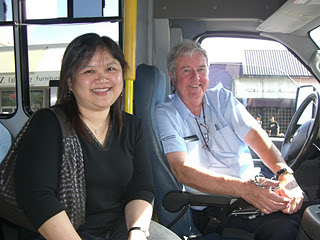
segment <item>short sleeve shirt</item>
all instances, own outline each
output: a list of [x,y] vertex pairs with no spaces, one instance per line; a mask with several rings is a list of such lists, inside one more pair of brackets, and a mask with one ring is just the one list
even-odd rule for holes
[[274,122],[270,122],[269,125],[269,129],[271,132],[271,134],[269,135],[273,136],[277,136],[278,131],[278,127],[279,127],[277,122],[275,120]]
[[[157,105],[156,110],[156,119],[161,142],[165,154],[172,152],[181,151],[187,152],[192,163],[196,166],[201,166],[219,174],[223,174],[244,179],[252,177],[255,172],[251,155],[247,145],[243,140],[247,134],[257,122],[239,101],[237,101],[229,91],[219,86],[212,89],[207,90],[203,100],[203,107],[200,116],[194,116],[179,97],[177,93],[169,96],[168,102]],[[210,138],[207,142],[208,150],[204,147],[206,139],[202,135],[206,135]],[[186,186],[187,190],[194,192],[194,190]],[[206,124],[207,131],[201,126]]]

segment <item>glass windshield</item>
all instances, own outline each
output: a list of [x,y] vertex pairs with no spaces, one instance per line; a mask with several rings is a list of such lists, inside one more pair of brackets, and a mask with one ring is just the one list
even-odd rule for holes
[[280,127],[279,134],[275,137],[280,137],[284,136],[295,110],[295,99],[298,86],[305,85],[318,85],[317,81],[299,61],[281,44],[273,41],[245,38],[233,38],[211,37],[203,40],[201,44],[206,50],[208,54],[210,66],[209,81],[209,87],[213,87],[221,83],[226,89],[230,90],[239,101],[242,102],[250,113],[261,122],[262,127],[268,132],[271,116],[277,121]]
[[310,34],[311,39],[313,40],[320,50],[320,26],[318,26],[318,27],[311,31]]

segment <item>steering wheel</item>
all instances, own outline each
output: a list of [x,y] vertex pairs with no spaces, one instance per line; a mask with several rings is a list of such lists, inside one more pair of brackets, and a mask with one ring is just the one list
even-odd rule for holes
[[[319,93],[315,91],[306,97],[295,113],[288,127],[282,146],[281,151],[282,155],[290,167],[294,170],[298,168],[305,158],[306,159],[313,152],[311,148],[313,144],[316,140],[319,132],[319,118],[320,110],[319,97]],[[315,107],[315,117],[308,121],[303,124],[297,129],[298,125],[297,123],[302,114],[308,105],[312,101],[314,101]]]

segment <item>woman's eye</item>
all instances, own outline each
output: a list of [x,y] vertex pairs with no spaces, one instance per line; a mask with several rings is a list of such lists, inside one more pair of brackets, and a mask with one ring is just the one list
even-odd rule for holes
[[106,70],[110,71],[114,71],[116,69],[112,67],[110,67]]
[[94,73],[94,71],[92,70],[89,70],[85,71],[85,73]]

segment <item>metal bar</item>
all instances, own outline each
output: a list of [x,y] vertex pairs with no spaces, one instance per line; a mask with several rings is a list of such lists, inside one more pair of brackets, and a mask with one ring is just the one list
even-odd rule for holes
[[132,114],[133,112],[133,81],[135,80],[136,58],[136,36],[137,14],[137,0],[130,0],[125,2],[124,28],[124,52],[125,58],[129,65],[129,69],[126,71],[124,79],[126,80],[125,87],[125,112]]

